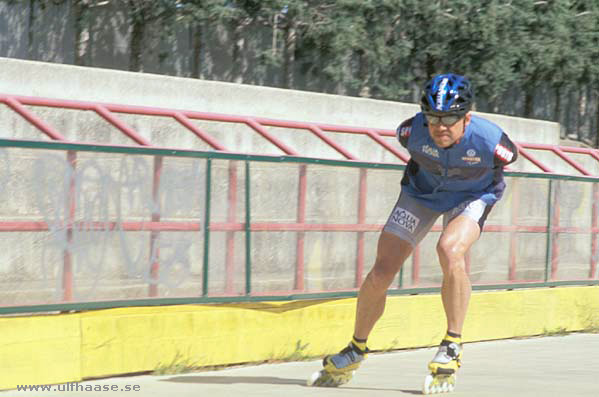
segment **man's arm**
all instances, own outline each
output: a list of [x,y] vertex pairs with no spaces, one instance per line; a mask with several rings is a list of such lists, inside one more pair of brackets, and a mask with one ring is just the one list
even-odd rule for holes
[[494,153],[494,161],[495,167],[502,167],[515,162],[518,156],[518,150],[516,146],[509,138],[504,132],[502,135],[499,143],[496,145]]

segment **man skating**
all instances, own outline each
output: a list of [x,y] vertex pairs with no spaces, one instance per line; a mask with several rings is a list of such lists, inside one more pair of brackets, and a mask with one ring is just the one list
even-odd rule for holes
[[462,350],[461,335],[471,293],[471,285],[465,269],[465,255],[480,235],[485,221],[494,204],[500,199],[505,188],[502,168],[517,159],[517,148],[498,125],[471,113],[474,97],[470,81],[463,76],[452,74],[435,75],[426,85],[421,101],[421,112],[401,123],[397,130],[397,136],[401,144],[409,151],[411,158],[407,165],[401,184],[401,193],[379,238],[375,264],[362,284],[358,296],[354,334],[351,342],[342,351],[323,360],[323,368],[308,381],[315,386],[337,386],[348,382],[368,352],[366,339],[384,310],[387,290],[404,262],[431,228],[439,216],[443,215],[443,231],[437,243],[437,251],[443,274],[441,295],[447,323],[447,332],[429,366],[431,373],[426,379],[423,392],[427,394],[451,390],[455,381],[455,374],[461,363]]

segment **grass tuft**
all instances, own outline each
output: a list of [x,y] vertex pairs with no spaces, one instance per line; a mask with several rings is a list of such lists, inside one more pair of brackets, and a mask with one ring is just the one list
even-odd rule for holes
[[163,364],[160,362],[153,372],[154,375],[168,375],[185,373],[192,372],[199,369],[201,367],[198,362],[194,362],[189,358],[184,358],[180,352],[177,353],[171,362]]

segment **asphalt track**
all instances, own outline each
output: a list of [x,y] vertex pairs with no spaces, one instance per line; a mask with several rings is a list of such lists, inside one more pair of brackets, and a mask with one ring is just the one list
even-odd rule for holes
[[[32,391],[24,392],[10,391],[0,392],[0,397],[19,396],[57,397],[76,396],[94,397],[99,396],[130,397],[139,396],[169,397],[232,396],[290,397],[321,396],[405,396],[421,395],[421,386],[426,373],[426,364],[432,357],[435,350],[428,348],[371,354],[356,374],[350,383],[338,388],[317,388],[305,386],[307,377],[320,368],[320,360],[300,362],[242,366],[215,371],[159,376],[148,375],[113,378],[82,382],[74,385],[91,389],[106,386],[114,387],[117,391]],[[472,343],[465,345],[463,363],[455,392],[446,395],[454,397],[466,396],[489,397],[523,396],[528,397],[558,396],[562,397],[599,396],[599,334],[576,333],[563,336],[553,336]],[[124,391],[128,387],[138,386],[139,391]]]

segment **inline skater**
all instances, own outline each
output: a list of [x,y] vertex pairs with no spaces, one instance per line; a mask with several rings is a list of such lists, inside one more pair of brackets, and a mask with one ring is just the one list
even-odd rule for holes
[[471,112],[475,96],[470,82],[466,77],[456,74],[441,74],[432,78],[425,86],[421,101],[421,112],[401,123],[397,129],[397,138],[411,155],[402,179],[400,195],[379,237],[375,264],[362,284],[358,296],[353,337],[348,346],[336,354],[324,358],[322,370],[316,373],[308,380],[308,384],[316,386],[338,386],[348,382],[367,355],[367,338],[384,310],[387,290],[404,262],[431,228],[439,216],[443,215],[443,230],[436,247],[443,274],[441,296],[447,323],[447,332],[428,367],[430,371],[423,386],[423,394],[429,394],[454,390],[457,369],[461,366],[462,350],[462,330],[471,293],[471,285],[465,269],[465,254],[480,236],[486,219],[493,206],[502,196],[505,186],[502,167],[517,160],[517,148],[499,126]]

